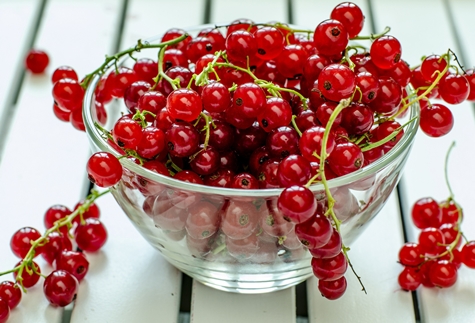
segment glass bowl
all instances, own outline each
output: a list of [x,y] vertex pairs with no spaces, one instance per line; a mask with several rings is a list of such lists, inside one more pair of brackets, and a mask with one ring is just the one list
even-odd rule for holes
[[[212,187],[184,182],[152,172],[123,157],[121,161],[124,169],[121,181],[111,189],[113,196],[141,235],[175,267],[204,284],[220,290],[241,293],[261,293],[279,290],[298,284],[313,275],[310,263],[311,255],[295,236],[293,225],[285,221],[276,206],[277,199],[282,189],[243,190]],[[417,119],[405,127],[403,136],[393,149],[373,163],[351,174],[331,180],[327,183],[336,201],[335,212],[342,223],[341,232],[344,243],[348,246],[362,233],[372,218],[376,216],[386,202],[400,178],[418,128],[419,105],[410,106],[408,119]],[[119,157],[119,153],[104,139],[101,132],[95,126],[95,115],[94,92],[101,76],[95,75],[86,91],[83,109],[84,122],[92,151],[105,151]],[[325,202],[324,186],[320,184],[310,186],[320,204]],[[121,109],[126,113],[126,106],[116,101],[111,104],[117,117]],[[150,43],[159,42],[162,36],[146,39]],[[128,64],[123,60],[119,64]],[[200,26],[197,30],[208,26]]]

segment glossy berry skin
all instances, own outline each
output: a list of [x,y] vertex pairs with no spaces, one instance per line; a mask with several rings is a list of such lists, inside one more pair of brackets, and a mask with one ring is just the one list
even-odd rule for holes
[[330,281],[336,280],[342,277],[345,273],[348,267],[348,263],[346,258],[342,251],[334,257],[330,258],[312,258],[311,263],[312,269],[314,274],[318,279]]
[[468,241],[463,247],[461,251],[461,258],[464,265],[470,268],[475,269],[475,241]]
[[266,102],[263,108],[257,117],[259,123],[261,128],[268,132],[281,126],[287,126],[290,124],[292,116],[292,110],[288,101],[278,97],[271,97],[266,99]]
[[406,291],[414,291],[420,286],[422,282],[422,278],[420,273],[418,269],[413,267],[405,267],[398,277],[398,282],[401,288]]
[[217,150],[210,146],[204,147],[204,145],[200,145],[199,151],[195,154],[193,156],[190,160],[190,166],[193,171],[200,175],[209,175],[215,172],[219,167],[220,163],[219,154]]
[[363,28],[364,22],[364,17],[363,13],[359,7],[355,4],[351,2],[344,2],[337,5],[332,11],[330,15],[330,18],[341,22],[345,27],[348,33],[349,38],[353,38],[357,36]]
[[[318,157],[313,154],[315,153],[320,156],[322,149],[322,144],[325,128],[321,126],[315,126],[304,131],[299,141],[299,145],[301,153],[303,157],[310,161],[319,161]],[[327,141],[326,150],[327,156],[331,154],[336,144],[334,135],[331,131]]]
[[231,100],[229,91],[227,87],[223,84],[219,82],[210,83],[203,87],[201,94],[202,103],[205,110],[209,112],[224,112],[230,105]]
[[257,117],[265,105],[266,103],[266,95],[264,91],[257,84],[253,83],[244,83],[246,84],[239,85],[235,91],[233,97],[233,105],[237,113],[246,118],[253,118]]
[[373,101],[376,97],[380,88],[379,79],[372,74],[368,72],[359,72],[356,76],[355,82],[357,87],[361,90],[361,95],[358,90],[354,96],[353,101],[360,101],[367,104]]
[[[33,261],[31,266],[29,266],[29,269],[33,271],[32,272],[31,276],[26,270],[26,266],[21,275],[22,281],[22,283],[25,288],[29,288],[34,286],[39,280],[41,276],[36,273],[41,273],[40,266],[39,268],[38,264]],[[18,275],[18,271],[13,274],[15,280],[19,279]],[[18,262],[15,266],[15,267],[19,265],[22,262]],[[36,272],[34,272],[32,267],[34,267]]]
[[269,27],[266,26],[258,29],[254,34],[256,41],[257,47],[257,51],[256,56],[264,60],[270,60],[274,59],[278,57],[284,47],[285,40],[284,36],[281,31],[274,27],[269,26]]
[[341,114],[342,118],[340,125],[348,131],[348,133],[357,135],[361,135],[365,133],[371,129],[374,123],[374,113],[367,105],[353,102],[352,104],[343,110]]
[[316,48],[318,54],[331,57],[336,55],[340,55],[345,49],[348,43],[349,37],[348,33],[345,27],[342,23],[337,20],[332,19],[328,19],[323,21],[317,25],[314,35],[314,44]]
[[133,67],[133,69],[137,76],[138,80],[143,81],[144,81],[150,84],[154,84],[153,78],[155,78],[158,74],[158,66],[157,62],[149,58],[138,58]]
[[455,265],[446,260],[437,260],[431,267],[429,273],[429,278],[432,283],[437,287],[444,288],[450,287],[454,285],[457,279],[457,269]]
[[129,85],[137,81],[138,81],[138,77],[135,71],[127,67],[122,66],[118,69],[118,73],[113,72],[108,76],[111,87],[110,90],[113,97],[118,98],[123,98],[125,91]]
[[218,209],[214,205],[209,202],[205,201],[201,201],[193,205],[193,208],[189,208],[189,215],[186,220],[185,228],[189,236],[195,239],[205,239],[212,236],[218,229],[220,218],[220,214]]
[[433,83],[440,73],[436,73],[437,71],[441,73],[447,66],[447,62],[445,58],[443,58],[439,55],[428,55],[422,62],[420,68],[422,77],[427,81]]
[[276,66],[279,73],[283,76],[287,78],[295,78],[301,76],[303,73],[306,62],[308,55],[307,51],[300,45],[295,44],[291,44],[285,46],[280,54],[276,59]]
[[437,255],[445,250],[444,243],[445,245],[445,238],[442,232],[436,228],[430,227],[424,229],[420,232],[418,241],[422,252],[425,254],[433,255]]
[[43,257],[51,266],[63,250],[72,250],[72,244],[68,236],[63,236],[62,233],[54,231],[49,234],[47,238],[47,243],[41,247],[41,253]]
[[11,281],[4,281],[0,283],[0,299],[2,299],[6,302],[7,302],[9,308],[12,310],[20,303],[22,296],[22,292],[20,286],[17,284]]
[[402,265],[411,267],[415,267],[421,264],[424,260],[424,258],[421,249],[420,249],[418,244],[416,243],[407,242],[401,248],[398,255],[399,261]]
[[200,95],[192,89],[181,88],[174,91],[168,96],[167,101],[167,108],[172,118],[187,121],[189,122],[197,119],[202,110],[202,103]]
[[61,109],[66,112],[70,112],[77,109],[80,109],[83,101],[84,91],[77,80],[65,78],[59,80],[53,85],[52,94],[55,101]]
[[98,219],[94,218],[87,218],[84,224],[80,224],[77,228],[75,232],[75,240],[79,248],[84,251],[89,252],[93,252],[97,251],[106,243],[108,234],[103,224]]
[[319,280],[318,283],[318,288],[322,296],[330,300],[335,300],[341,297],[345,292],[347,287],[347,283],[346,278],[343,276],[339,278],[340,279],[329,281],[323,280]]
[[291,221],[297,224],[304,222],[310,219],[314,214],[317,208],[317,203],[313,194],[307,187],[294,185],[286,188],[282,191],[278,199],[278,206],[279,210],[283,213],[287,221]]
[[43,290],[46,297],[51,304],[55,306],[63,307],[69,304],[75,300],[79,284],[76,278],[72,275],[66,271],[62,270],[55,270],[48,275],[44,281]]
[[140,97],[144,95],[151,87],[150,83],[143,81],[137,81],[132,83],[125,89],[124,96],[124,102],[128,109],[132,114],[136,112],[137,110],[138,100],[139,102]]
[[363,167],[364,161],[364,156],[359,146],[351,142],[337,144],[328,158],[328,162],[330,167],[336,175],[341,176],[348,174],[357,170]]
[[[187,33],[186,32],[186,31],[176,28],[172,28],[168,30],[167,30],[163,36],[162,37],[161,42],[169,41],[177,38]],[[185,38],[185,39],[178,43],[170,46],[172,48],[176,48],[181,50],[185,50],[187,46],[187,45],[191,40],[191,36],[189,36]]]
[[375,128],[371,130],[372,139],[370,140],[373,142],[384,140],[393,133],[398,130],[399,132],[393,137],[387,141],[381,146],[385,153],[391,150],[399,141],[402,137],[404,133],[404,129],[401,129],[401,124],[396,121],[387,120],[381,123]]
[[6,301],[0,297],[0,323],[6,323],[10,315],[10,309],[8,305],[7,301]]
[[296,154],[298,151],[298,142],[299,140],[297,132],[291,127],[286,126],[282,126],[271,131],[267,137],[266,142],[266,146],[271,156],[283,158],[291,154]]
[[78,77],[76,72],[72,67],[68,66],[58,66],[60,67],[56,68],[52,75],[52,84],[56,83],[57,81],[61,79],[66,78],[72,79],[77,81]]
[[25,61],[25,65],[26,67],[31,73],[36,74],[40,74],[44,72],[47,67],[49,63],[49,58],[47,53],[41,50],[31,49],[28,53],[26,58]]
[[167,148],[170,155],[176,157],[186,157],[190,156],[198,150],[199,140],[200,142],[200,136],[198,132],[191,124],[184,122],[177,122],[173,123],[166,133],[166,138]]
[[242,173],[236,174],[233,178],[231,184],[231,188],[242,189],[259,189],[259,182],[252,174],[244,172]]
[[459,210],[453,200],[448,201],[446,200],[439,204],[442,211],[442,218],[441,223],[446,224],[452,224],[454,225],[458,223],[459,219],[463,219],[463,212],[461,209]]
[[221,229],[226,236],[232,239],[244,239],[250,236],[257,228],[259,220],[259,213],[254,204],[244,201],[236,200],[234,201],[230,201],[228,205],[224,209],[221,221]]
[[429,227],[433,227],[437,228],[441,225],[442,217],[442,211],[439,205],[433,198],[429,197],[424,197],[416,201],[413,206],[411,212],[412,219],[415,226],[420,229],[424,229]]
[[327,243],[322,246],[318,248],[313,249],[309,249],[309,251],[314,258],[330,258],[334,257],[339,253],[341,252],[342,245],[342,241],[340,233],[336,230],[332,230],[332,233]]
[[286,157],[280,162],[277,174],[281,187],[288,187],[294,185],[304,185],[310,180],[311,176],[311,166],[309,161],[300,155],[293,154]]
[[117,120],[114,125],[112,132],[113,137],[118,146],[122,148],[137,150],[136,149],[141,139],[142,135],[142,126],[129,115],[124,115]]
[[328,99],[328,100],[337,101],[350,97],[354,91],[356,86],[356,78],[354,72],[348,67],[344,65],[340,64],[330,64],[324,68],[321,72],[318,77],[318,87],[324,97]]
[[402,88],[396,81],[391,78],[386,76],[379,77],[379,88],[376,97],[369,105],[374,112],[388,116],[392,115],[397,112],[402,98]]
[[58,258],[56,259],[55,268],[59,270],[64,270],[68,272],[74,276],[79,282],[86,276],[89,267],[89,263],[84,253],[75,251],[67,250],[63,250],[60,254]]
[[165,133],[160,129],[153,126],[148,126],[143,129],[141,139],[137,147],[137,153],[142,157],[148,159],[152,159],[162,152],[165,148]]
[[475,101],[475,70],[473,69],[469,69],[464,72],[466,72],[465,77],[469,83],[469,87],[470,89],[469,94],[467,98],[468,101]]
[[370,50],[370,55],[373,62],[378,68],[383,69],[389,69],[393,67],[400,60],[402,51],[400,42],[394,37],[389,35],[385,35],[375,40],[372,44]]
[[[12,237],[10,241],[10,247],[12,251],[17,257],[22,259],[26,256],[29,251],[31,247],[31,243],[41,237],[41,233],[37,230],[31,227],[24,227],[15,232]],[[35,257],[40,254],[36,252]]]
[[86,167],[88,175],[89,180],[99,186],[104,188],[112,186],[118,183],[122,176],[122,166],[116,157],[111,154],[107,152],[97,152],[90,157]]
[[239,63],[243,63],[247,64],[247,59],[249,56],[249,61],[252,62],[257,52],[257,44],[254,35],[246,30],[237,30],[232,32],[227,36],[225,44],[228,57],[232,62]]
[[446,102],[450,104],[457,104],[461,103],[467,99],[470,92],[469,82],[463,75],[457,74],[447,74],[441,79],[438,85],[439,93],[442,99]]
[[421,110],[420,123],[420,127],[422,131],[426,134],[431,137],[440,137],[445,135],[449,133],[452,129],[454,124],[454,120],[452,112],[445,105],[439,104],[432,104],[432,106],[429,106]]
[[322,247],[328,243],[331,237],[333,231],[332,226],[330,222],[326,216],[317,213],[308,220],[304,222],[295,225],[295,233],[299,239],[302,244],[309,249],[314,249]]

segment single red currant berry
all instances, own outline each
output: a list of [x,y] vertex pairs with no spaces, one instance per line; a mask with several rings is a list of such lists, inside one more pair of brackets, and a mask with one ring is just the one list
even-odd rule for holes
[[231,33],[227,36],[225,45],[227,54],[229,59],[233,62],[238,63],[246,63],[249,58],[250,63],[255,60],[255,56],[257,52],[257,44],[254,36],[252,33],[245,30],[238,30]]
[[100,187],[108,187],[113,186],[118,183],[122,176],[123,169],[121,164],[116,157],[111,154],[107,152],[97,152],[90,157],[86,167],[88,175],[89,180],[94,183]]
[[[18,275],[18,271],[14,272],[14,277],[15,281],[19,281],[21,279],[22,283],[25,288],[29,288],[34,286],[39,281],[41,272],[40,267],[33,261],[32,260],[31,265],[27,265],[25,266],[23,271],[19,277]],[[21,261],[14,266],[16,267],[20,265]],[[31,271],[31,275],[29,272],[27,271]]]
[[462,210],[458,208],[457,204],[452,200],[448,200],[450,201],[444,201],[440,203],[439,204],[440,207],[442,211],[442,218],[441,223],[444,224],[451,224],[456,225],[463,216],[463,214]]
[[63,270],[55,270],[49,274],[46,278],[44,282],[43,289],[45,295],[48,300],[52,305],[57,306],[63,307],[69,304],[75,300],[79,284],[76,278],[68,272]]
[[372,44],[370,49],[370,53],[371,59],[376,66],[381,69],[388,69],[392,68],[395,64],[399,62],[401,57],[401,44],[394,36],[386,35],[376,39]]
[[233,98],[233,106],[237,113],[246,118],[253,118],[257,117],[265,105],[266,103],[266,95],[264,91],[257,84],[253,83],[246,83],[238,86],[234,93]]
[[422,278],[420,273],[418,269],[413,267],[405,267],[398,277],[398,282],[401,288],[406,291],[414,291],[420,286],[422,282]]
[[51,266],[63,250],[71,250],[72,246],[71,242],[67,236],[63,236],[62,233],[54,231],[50,233],[47,237],[47,241],[42,247],[41,245],[42,256]]
[[330,100],[339,102],[340,100],[345,99],[350,97],[354,91],[356,87],[356,78],[354,72],[348,67],[344,65],[340,64],[330,64],[324,68],[321,72],[318,77],[318,83],[319,89],[325,98]]
[[437,287],[441,288],[445,288],[450,287],[454,285],[457,279],[457,269],[455,265],[446,260],[437,260],[431,267],[429,274],[429,278],[432,283]]
[[192,89],[185,88],[181,88],[174,91],[168,96],[167,101],[167,108],[169,112],[171,117],[175,119],[179,119],[190,122],[197,119],[199,115],[202,111],[202,103],[200,95]]
[[66,112],[71,112],[77,109],[81,109],[84,94],[84,90],[81,86],[78,81],[73,79],[65,78],[57,81],[54,85],[52,91],[53,98],[60,108]]
[[[20,286],[16,283],[9,281],[4,281],[0,283],[0,299],[2,299],[8,303],[8,307],[12,310],[18,305],[21,300],[22,296],[22,292]],[[1,323],[1,318],[0,321]]]
[[314,44],[316,48],[318,54],[331,57],[336,55],[340,55],[345,49],[348,43],[349,37],[348,32],[345,27],[340,21],[332,19],[328,19],[323,21],[317,25],[314,34]]
[[277,172],[279,181],[282,187],[288,187],[294,185],[304,185],[310,180],[311,176],[311,166],[309,161],[300,155],[293,154],[286,157],[280,162],[279,167]]
[[281,98],[277,97],[271,97],[266,99],[266,103],[261,111],[257,117],[257,119],[262,129],[268,132],[281,126],[287,126],[290,124],[292,116],[292,110],[289,103],[285,100]]
[[84,251],[89,252],[94,252],[100,249],[105,243],[107,239],[107,232],[103,224],[98,219],[94,218],[89,218],[85,220],[85,224],[80,224],[77,228],[75,232],[75,240],[79,248]]
[[213,82],[215,83],[210,83],[203,87],[201,94],[202,104],[203,104],[203,108],[209,112],[224,112],[230,105],[231,100],[229,91],[227,87],[223,84],[219,82]]
[[0,297],[0,323],[6,323],[9,317],[10,313],[10,309],[8,305],[7,301],[6,301]]
[[332,226],[330,222],[327,217],[321,214],[317,213],[306,221],[295,225],[295,233],[299,239],[302,244],[310,250],[322,247],[326,245],[329,241],[331,237],[333,231]]
[[192,208],[189,209],[189,214],[186,220],[185,228],[189,236],[195,239],[205,239],[212,236],[219,228],[220,217],[220,213],[218,209],[214,205],[209,202],[205,201],[201,201],[194,204]]
[[464,246],[461,251],[461,256],[463,264],[470,268],[475,269],[475,241],[468,241]]
[[430,227],[422,230],[419,235],[419,245],[421,250],[424,254],[435,255],[439,254],[445,250],[445,238],[442,232],[436,228]]
[[418,244],[416,243],[407,242],[401,248],[399,252],[399,261],[402,265],[411,267],[415,267],[420,265],[424,260],[424,258],[421,250]]
[[[320,156],[322,149],[322,144],[325,128],[321,126],[316,126],[306,130],[303,132],[298,144],[303,157],[310,161],[317,161],[321,160],[316,156]],[[331,154],[336,144],[335,141],[335,137],[334,132],[330,131],[327,141],[326,150],[327,156]]]
[[60,254],[56,261],[55,265],[56,269],[60,270],[64,270],[72,274],[80,282],[84,278],[88,271],[89,263],[84,253],[80,252],[67,250],[63,250]]
[[332,230],[332,234],[331,234],[330,238],[326,244],[318,248],[313,249],[309,249],[309,251],[314,258],[330,258],[334,257],[339,253],[340,253],[342,246],[342,241],[340,233],[336,230]]
[[34,74],[40,74],[44,72],[49,63],[49,58],[47,53],[41,50],[31,49],[28,53],[26,58],[25,63],[27,69]]
[[469,87],[470,89],[469,94],[467,98],[468,101],[475,101],[475,71],[474,69],[470,69],[465,71],[466,72],[465,77],[469,83]]
[[162,152],[165,148],[165,133],[160,129],[153,126],[148,126],[143,129],[141,139],[137,147],[137,153],[142,157],[148,159],[152,159]]
[[334,257],[330,258],[312,258],[311,263],[312,269],[314,274],[318,279],[330,281],[339,279],[344,275],[346,271],[348,266],[348,262],[343,252],[341,252]]
[[66,78],[72,79],[77,81],[78,77],[76,72],[72,67],[68,66],[60,66],[53,72],[52,77],[52,84],[56,83],[57,81],[61,79]]
[[108,77],[111,85],[110,90],[113,97],[119,98],[123,98],[125,91],[129,85],[139,80],[138,79],[137,73],[133,70],[127,67],[122,66],[118,69],[118,73],[112,72]]
[[119,147],[129,149],[136,150],[142,136],[142,126],[129,115],[124,115],[117,120],[114,125],[112,132],[113,137],[115,141]]
[[322,296],[330,300],[335,300],[341,297],[345,292],[347,287],[347,283],[346,278],[343,276],[339,278],[340,279],[329,281],[323,280],[319,280],[318,283],[318,288]]
[[[22,259],[26,256],[32,246],[32,242],[33,242],[41,237],[41,235],[39,231],[33,228],[29,227],[24,227],[15,232],[12,237],[10,241],[10,246],[13,253],[18,257]],[[35,257],[40,254],[36,252]]]
[[279,73],[283,76],[287,78],[295,78],[300,77],[303,73],[304,69],[308,56],[307,51],[301,45],[291,44],[285,46],[278,57],[276,59],[276,66]]
[[149,58],[138,58],[133,67],[133,69],[135,72],[139,80],[144,81],[150,84],[154,84],[155,83],[153,79],[154,78],[158,75],[158,66],[157,62]]
[[428,55],[422,62],[420,67],[422,76],[426,81],[433,83],[440,73],[447,67],[447,60],[439,55]]
[[190,166],[193,171],[200,175],[209,175],[215,172],[219,168],[220,164],[220,160],[218,151],[209,145],[205,149],[204,145],[200,145],[200,150],[191,157],[190,158]]
[[361,9],[355,4],[351,2],[344,2],[337,5],[332,11],[330,15],[330,18],[341,22],[345,27],[348,32],[349,38],[353,38],[357,36],[363,27],[365,17],[364,16]]
[[413,206],[411,211],[412,219],[416,227],[423,229],[430,227],[438,228],[441,224],[442,216],[442,211],[439,205],[433,198],[429,197],[424,197],[426,198],[421,198],[415,202]]
[[330,167],[334,173],[338,176],[342,176],[348,174],[357,170],[363,167],[364,163],[364,155],[359,146],[351,142],[337,144],[328,158],[328,162]]
[[[172,28],[168,30],[167,30],[163,36],[162,37],[161,42],[170,41],[180,37],[181,36],[186,34],[186,31],[176,28]],[[181,41],[173,45],[170,45],[171,48],[176,48],[182,50],[186,50],[187,44],[191,41],[192,37],[191,36],[187,36]]]
[[317,208],[317,203],[313,194],[311,190],[303,186],[294,185],[286,188],[283,190],[278,199],[278,207],[280,211],[285,215],[286,220],[291,221],[297,224],[304,222],[311,218],[314,214]]
[[439,94],[444,101],[450,104],[458,104],[466,100],[470,92],[470,86],[468,81],[464,75],[456,74],[448,74],[443,76],[438,85]]
[[186,157],[190,156],[198,150],[200,136],[197,130],[190,124],[186,122],[174,122],[171,126],[166,133],[166,138],[167,148],[170,155],[176,157]]
[[247,201],[242,201],[236,200],[228,203],[224,210],[221,220],[221,229],[226,236],[232,239],[244,239],[250,236],[257,228],[259,220],[259,213],[254,204]]
[[421,110],[420,123],[420,127],[422,131],[426,134],[431,137],[440,137],[445,135],[450,132],[453,127],[454,121],[453,115],[451,111],[445,105],[439,104],[433,104]]
[[274,59],[278,57],[284,47],[284,43],[285,41],[284,36],[281,31],[274,27],[267,27],[259,28],[254,34],[256,41],[257,47],[257,51],[256,56],[264,60],[270,60]]

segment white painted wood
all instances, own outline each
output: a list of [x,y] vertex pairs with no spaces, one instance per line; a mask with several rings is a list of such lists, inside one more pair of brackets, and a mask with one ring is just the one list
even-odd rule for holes
[[246,0],[233,1],[221,0],[213,0],[211,15],[211,21],[214,23],[222,23],[226,24],[231,22],[236,19],[244,18],[263,23],[273,21],[287,22],[287,15],[286,7],[287,1],[282,0],[274,1],[266,0],[262,1]]
[[[18,261],[11,252],[9,246],[10,238],[15,231],[24,226],[32,226],[43,231],[43,215],[47,208],[54,204],[64,204],[72,209],[80,198],[85,178],[84,168],[87,160],[88,146],[86,135],[74,129],[70,124],[62,123],[53,116],[50,76],[55,67],[64,64],[73,65],[81,75],[94,66],[89,64],[101,60],[105,52],[109,50],[115,26],[117,1],[80,1],[49,1],[40,26],[35,47],[47,50],[51,60],[47,73],[41,76],[26,76],[6,144],[0,171],[0,181],[3,185],[0,201],[3,221],[0,227],[0,270],[9,269]],[[62,309],[52,308],[43,295],[42,288],[43,279],[39,284],[30,290],[17,309],[13,310],[9,322],[57,322],[61,319]],[[12,47],[21,47],[26,38],[19,33],[17,38],[12,40]],[[103,27],[98,31],[98,26],[87,21],[99,21]],[[48,273],[52,268],[43,266],[44,273]],[[8,31],[14,33],[14,27],[9,27]],[[44,266],[44,261],[38,259],[39,264]],[[10,275],[0,279],[11,279]],[[4,56],[11,55],[5,50]],[[20,23],[29,24],[20,19]]]
[[39,1],[29,0],[16,1],[14,0],[4,0],[0,2],[0,52],[3,53],[2,58],[2,65],[0,69],[0,115],[2,115],[14,78],[19,76],[19,68],[23,68],[23,59],[26,48],[26,42],[32,30],[32,24],[40,3]]
[[215,290],[194,280],[192,298],[190,323],[221,322],[231,323],[252,322],[272,323],[277,322],[282,322],[291,323],[296,321],[295,306],[295,288],[291,288],[284,290],[270,293],[253,295],[231,293]]
[[[177,322],[180,302],[181,273],[164,259],[159,252],[151,247],[138,233],[111,195],[103,200],[104,218],[109,234],[109,238],[101,253],[93,256],[94,267],[88,278],[87,285],[82,286],[71,317],[72,323],[85,322],[166,322]],[[184,0],[173,2],[142,0],[129,1],[121,49],[136,45],[137,40],[160,34],[172,27],[182,28],[201,23],[203,6],[203,1]],[[177,12],[181,15],[172,14]]]
[[[471,104],[465,103],[455,106],[450,106],[455,118],[454,130],[446,136],[436,139],[430,138],[421,133],[417,137],[413,150],[408,162],[403,179],[404,197],[406,202],[405,209],[407,215],[415,201],[422,197],[431,196],[438,200],[444,200],[449,194],[444,182],[443,171],[445,154],[451,142],[455,140],[456,144],[449,161],[449,175],[456,199],[462,206],[466,215],[462,224],[462,228],[467,237],[472,240],[475,236],[475,219],[469,215],[475,212],[473,201],[473,185],[475,175],[469,168],[469,163],[475,156],[475,121]],[[449,25],[446,9],[441,1],[413,1],[405,0],[396,2],[390,1],[374,1],[374,8],[378,27],[389,25],[393,27],[392,34],[399,38],[403,46],[403,57],[416,66],[421,56],[434,53],[441,54],[449,48],[456,49]],[[466,322],[472,320],[475,295],[475,271],[462,268],[459,272],[459,279],[455,286],[444,290],[421,288],[422,309],[426,322]],[[469,13],[473,11],[473,3],[469,6],[470,1],[456,1],[458,7],[455,21],[460,24],[465,18],[467,27],[473,28],[473,19]],[[472,36],[465,31],[464,36],[464,44],[471,44]],[[417,239],[418,232],[413,225],[412,240]],[[475,61],[473,52],[468,52],[471,62]],[[460,12],[466,12],[465,16]]]
[[[320,295],[316,279],[310,279],[307,284],[309,322],[414,322],[414,314],[411,294],[398,291],[397,279],[400,269],[396,263],[398,250],[403,243],[403,236],[399,210],[397,202],[397,194],[394,193],[380,213],[351,247],[349,255],[357,273],[361,276],[368,293],[367,295],[361,292],[361,288],[355,276],[349,269],[346,275],[348,286],[345,295],[337,301],[328,301]],[[295,10],[296,24],[304,26],[313,30],[320,21],[329,18],[331,11],[340,1],[323,1],[297,0]],[[354,1],[363,11],[366,18],[364,27],[361,35],[370,35],[370,18],[365,1]]]

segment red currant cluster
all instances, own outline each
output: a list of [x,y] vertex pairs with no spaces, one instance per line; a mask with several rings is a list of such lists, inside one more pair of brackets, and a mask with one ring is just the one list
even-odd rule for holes
[[463,264],[470,268],[475,268],[475,241],[467,241],[461,249],[463,235],[460,228],[463,216],[461,207],[451,198],[439,203],[432,198],[428,197],[417,200],[412,209],[412,218],[416,227],[421,229],[417,243],[406,243],[399,251],[399,262],[405,267],[398,279],[400,285],[402,289],[410,291],[416,290],[421,284],[426,287],[433,287],[446,288],[454,285],[457,279],[457,271]]
[[[100,212],[94,200],[105,193],[93,192],[90,197],[77,203],[73,211],[63,205],[53,205],[45,212],[44,219],[46,230],[43,236],[37,229],[30,227],[23,227],[13,234],[10,243],[11,249],[15,256],[21,259],[14,268],[5,272],[0,272],[0,276],[13,273],[14,281],[5,281],[0,284],[0,322],[6,322],[9,316],[9,312],[19,304],[23,292],[37,284],[41,277],[45,278],[43,285],[44,294],[52,305],[64,307],[69,304],[75,299],[79,283],[87,274],[89,263],[84,252],[95,252],[103,246],[107,239],[107,231],[99,219]],[[40,254],[46,262],[55,269],[47,276],[42,274],[40,267],[34,260]],[[73,251],[73,243],[77,250]]]
[[[439,98],[450,104],[475,99],[475,73],[452,67],[453,52],[426,57],[420,66],[412,69],[401,58],[401,45],[395,37],[388,35],[389,28],[379,35],[359,36],[365,20],[360,8],[353,3],[345,2],[335,7],[327,20],[318,24],[314,30],[300,30],[281,23],[258,24],[246,19],[237,20],[226,26],[205,28],[193,37],[183,30],[174,28],[166,31],[159,44],[139,41],[136,46],[106,58],[104,63],[80,82],[72,67],[60,67],[53,74],[54,111],[59,120],[70,121],[76,129],[85,130],[81,108],[85,90],[94,76],[101,75],[95,91],[96,126],[116,152],[151,171],[195,184],[238,189],[285,188],[277,200],[263,203],[228,200],[221,204],[204,199],[200,195],[164,190],[163,186],[126,171],[116,157],[106,151],[92,154],[86,167],[90,180],[101,187],[115,186],[122,178],[127,187],[139,190],[146,198],[142,209],[154,219],[157,226],[181,240],[185,231],[190,251],[209,252],[211,239],[215,241],[218,232],[224,234],[224,248],[237,259],[248,258],[263,246],[264,232],[274,238],[275,243],[289,247],[294,236],[298,247],[308,249],[312,255],[312,267],[322,295],[330,299],[340,298],[346,289],[345,273],[350,262],[340,235],[340,221],[336,208],[349,201],[335,198],[326,181],[356,171],[374,162],[390,151],[403,136],[405,125],[395,121],[415,103],[421,103],[420,125],[424,132],[435,137],[446,135],[453,126],[453,115],[445,105],[428,101]],[[110,131],[103,128],[107,118],[105,105],[114,98],[123,100],[127,110],[114,124]],[[159,48],[158,61],[141,57],[130,67],[119,65],[121,57],[150,48]],[[323,183],[326,192],[316,197],[309,187],[316,182]],[[349,40],[371,40],[369,49]]]

